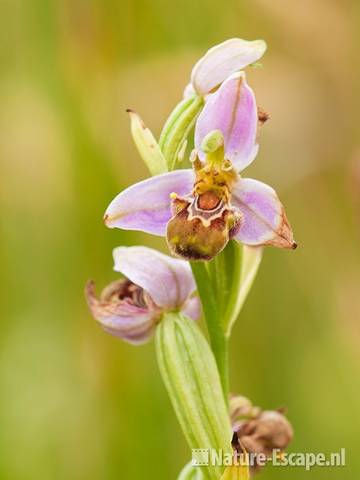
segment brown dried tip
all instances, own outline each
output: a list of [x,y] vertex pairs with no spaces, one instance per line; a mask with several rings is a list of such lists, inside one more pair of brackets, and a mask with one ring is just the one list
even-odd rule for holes
[[237,432],[233,432],[233,436],[231,442],[231,446],[232,444],[233,449],[239,453],[240,453],[240,444]]
[[260,108],[258,108],[258,120],[262,126],[267,120],[271,119],[270,118],[270,115],[262,109]]
[[142,119],[138,114],[137,112],[129,108],[125,111],[129,114],[131,121],[131,122],[138,121],[143,130],[146,130],[147,127],[146,126]]

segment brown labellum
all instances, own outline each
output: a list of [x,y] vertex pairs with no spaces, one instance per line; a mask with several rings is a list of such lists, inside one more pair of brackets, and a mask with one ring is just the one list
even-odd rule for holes
[[183,199],[177,199],[174,201],[173,208],[175,215],[169,222],[167,228],[167,242],[172,253],[177,256],[190,260],[210,260],[223,250],[231,237],[239,221],[239,216],[220,198],[213,191],[209,191],[197,196],[190,202]]

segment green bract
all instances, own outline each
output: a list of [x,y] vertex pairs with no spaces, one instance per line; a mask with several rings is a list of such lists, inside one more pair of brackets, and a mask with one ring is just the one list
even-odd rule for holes
[[[244,245],[242,247],[242,261],[238,263],[236,267],[239,270],[235,276],[236,284],[234,283],[229,299],[228,306],[223,322],[224,322],[225,334],[229,337],[231,333],[231,330],[240,312],[250,290],[257,273],[262,257],[263,250],[262,247],[252,247]],[[241,246],[236,245],[237,248],[241,248]]]
[[185,465],[185,466],[181,471],[177,478],[177,480],[202,480],[204,479],[203,470],[199,467],[194,466],[193,467],[191,463],[189,463]]
[[[215,360],[207,342],[196,323],[185,316],[177,313],[166,313],[156,330],[156,348],[159,368],[176,414],[189,446],[192,449],[209,449],[222,450],[226,453],[232,453],[231,440],[232,432],[227,407],[225,401]],[[221,476],[221,467],[210,466],[203,469],[205,477],[216,480]]]
[[249,467],[246,465],[235,465],[227,467],[226,467],[222,476],[220,480],[249,480],[250,478]]

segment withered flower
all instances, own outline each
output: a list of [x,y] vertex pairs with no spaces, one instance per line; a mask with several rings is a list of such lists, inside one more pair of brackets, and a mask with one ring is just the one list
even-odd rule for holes
[[[261,411],[258,407],[254,407],[248,399],[240,396],[230,398],[230,415],[233,429],[237,436],[242,447],[250,454],[254,454],[256,459],[256,454],[264,454],[271,459],[274,449],[284,451],[293,438],[293,428],[281,409],[277,410],[269,410]],[[261,467],[255,463],[252,468],[255,470]]]

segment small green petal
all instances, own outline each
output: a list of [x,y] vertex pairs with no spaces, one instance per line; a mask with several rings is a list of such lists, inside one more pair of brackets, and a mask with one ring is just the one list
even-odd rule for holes
[[184,144],[188,138],[195,124],[197,118],[203,106],[204,100],[200,97],[196,95],[182,100],[175,108],[166,122],[160,136],[159,143],[160,148],[166,160],[169,170],[175,169],[180,161],[180,157],[184,150]]
[[127,110],[130,116],[132,137],[141,157],[147,166],[150,172],[153,176],[167,172],[168,170],[167,164],[164,156],[158,144],[149,128],[144,123],[139,115],[131,110]]

